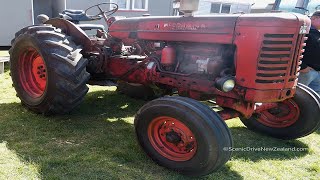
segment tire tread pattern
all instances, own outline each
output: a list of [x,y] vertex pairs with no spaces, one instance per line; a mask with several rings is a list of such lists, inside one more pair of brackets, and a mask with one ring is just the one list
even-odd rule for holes
[[[16,46],[27,37],[34,40],[42,47],[38,47],[41,54],[44,58],[47,68],[47,72],[49,75],[50,90],[47,90],[46,96],[47,96],[43,102],[36,106],[32,106],[23,100],[19,94],[21,90],[20,86],[18,85],[19,81],[13,79],[14,83],[13,83],[23,104],[32,111],[48,115],[53,114],[64,114],[69,112],[77,106],[83,101],[84,97],[88,91],[88,88],[86,84],[90,77],[89,73],[86,70],[87,60],[82,57],[81,51],[81,47],[73,42],[71,37],[62,33],[61,29],[56,28],[51,25],[37,25],[24,28],[15,34],[15,37],[12,41],[12,47],[8,53],[17,53],[15,49]],[[17,69],[11,68],[11,71],[17,71]],[[17,63],[16,59],[11,61]]]

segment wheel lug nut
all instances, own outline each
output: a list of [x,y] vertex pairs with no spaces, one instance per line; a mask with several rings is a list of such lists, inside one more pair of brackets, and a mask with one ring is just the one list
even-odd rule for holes
[[40,71],[38,71],[37,74],[40,74]]

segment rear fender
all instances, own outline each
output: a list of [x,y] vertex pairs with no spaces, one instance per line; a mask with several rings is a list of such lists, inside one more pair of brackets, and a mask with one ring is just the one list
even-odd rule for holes
[[90,39],[82,29],[75,24],[67,20],[66,20],[59,18],[54,18],[45,22],[45,24],[50,24],[54,26],[55,27],[62,29],[63,32],[69,36],[71,36],[76,44],[84,46],[83,47],[83,49],[88,50],[90,49],[92,44]]

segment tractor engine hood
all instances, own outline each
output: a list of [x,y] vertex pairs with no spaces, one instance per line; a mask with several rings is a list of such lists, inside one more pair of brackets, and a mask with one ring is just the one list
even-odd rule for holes
[[289,13],[263,13],[261,14],[243,14],[221,15],[187,17],[143,17],[122,19],[115,22],[109,27],[109,33],[112,37],[120,39],[124,41],[132,39],[150,40],[173,41],[209,43],[228,44],[232,44],[235,37],[234,33],[237,26],[258,27],[256,28],[271,27],[277,28],[288,27],[297,27],[300,21],[304,19],[297,14]]

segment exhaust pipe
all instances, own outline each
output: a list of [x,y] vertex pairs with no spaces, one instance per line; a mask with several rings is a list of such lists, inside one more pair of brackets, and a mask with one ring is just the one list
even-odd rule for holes
[[180,2],[180,6],[179,10],[184,13],[184,16],[187,17],[193,16],[193,13],[196,11],[198,11],[199,4],[199,0],[181,0]]

